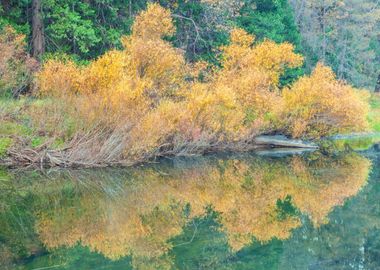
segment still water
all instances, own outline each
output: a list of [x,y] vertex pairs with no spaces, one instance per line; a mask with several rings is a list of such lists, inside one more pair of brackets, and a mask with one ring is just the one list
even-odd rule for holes
[[228,269],[380,269],[380,154],[373,151],[362,153],[346,153],[328,157],[318,153],[280,157],[249,155],[167,160],[157,164],[129,169],[111,169],[38,172],[0,171],[0,269]]

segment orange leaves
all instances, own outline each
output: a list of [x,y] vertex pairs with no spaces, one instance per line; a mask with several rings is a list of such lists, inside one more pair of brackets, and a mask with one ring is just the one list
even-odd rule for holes
[[124,52],[126,56],[126,71],[132,78],[144,80],[148,85],[145,92],[149,95],[160,96],[171,95],[184,83],[185,61],[181,51],[171,46],[170,43],[160,39],[145,40],[141,38],[128,37],[123,39],[123,43],[125,48]]
[[232,44],[235,44],[244,47],[250,47],[253,43],[255,39],[255,37],[254,36],[249,34],[244,30],[239,28],[235,28],[232,32],[231,30],[230,39]]
[[312,137],[318,137],[332,134],[365,130],[368,126],[367,117],[369,109],[366,99],[366,91],[360,91],[348,85],[344,82],[336,80],[334,74],[331,69],[319,63],[313,73],[308,77],[301,78],[289,89],[284,90],[284,96],[285,106],[284,110],[285,116],[288,121],[286,127],[291,134],[295,137],[307,136]]
[[175,33],[175,28],[173,22],[171,18],[171,14],[169,10],[162,7],[158,4],[154,3],[155,4],[149,4],[146,10],[140,13],[136,18],[132,28],[132,35],[135,39],[136,37],[150,40],[156,39],[160,39],[165,36],[169,36]]
[[50,60],[45,64],[43,68],[39,73],[37,77],[38,78],[39,94],[45,96],[63,97],[74,94],[77,89],[77,82],[80,77],[80,72],[78,67],[71,61],[64,62],[57,60]]
[[303,58],[301,55],[294,53],[294,46],[288,43],[278,44],[272,41],[266,40],[261,43],[253,45],[254,40],[254,36],[250,35],[242,29],[234,29],[231,33],[231,44],[227,46],[222,47],[224,59],[223,66],[225,70],[248,72],[257,72],[257,70],[265,72],[270,76],[273,86],[277,86],[280,77],[284,72],[286,67],[293,68],[301,66],[303,62]]
[[253,50],[252,61],[255,65],[264,70],[269,74],[273,84],[276,85],[278,84],[280,76],[284,74],[285,68],[295,68],[301,66],[303,63],[303,58],[301,55],[294,53],[294,47],[291,43],[286,43],[278,44],[272,41],[267,40],[256,46]]
[[186,62],[182,51],[174,47],[162,37],[173,34],[174,28],[170,12],[156,4],[150,4],[147,9],[136,18],[131,35],[122,39],[124,49],[120,51],[112,50],[83,68],[69,62],[48,61],[39,75],[40,94],[54,96],[75,109],[76,117],[83,118],[88,124],[101,124],[110,129],[128,126],[128,132],[124,135],[127,142],[125,156],[140,157],[159,152],[163,144],[176,148],[175,142],[195,143],[199,140],[208,139],[201,145],[246,141],[258,134],[284,130],[296,137],[303,136],[315,137],[333,133],[359,130],[365,127],[366,105],[353,88],[335,80],[333,72],[329,69],[319,65],[310,77],[301,78],[292,88],[281,93],[278,87],[279,79],[287,69],[302,66],[303,57],[295,53],[293,45],[286,43],[280,44],[267,40],[261,43],[255,43],[255,37],[240,29],[234,29],[231,33],[231,43],[221,48],[222,54],[222,67],[211,66],[204,62],[190,64]]

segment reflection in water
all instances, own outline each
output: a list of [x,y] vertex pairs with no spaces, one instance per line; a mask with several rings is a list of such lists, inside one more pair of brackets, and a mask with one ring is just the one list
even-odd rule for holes
[[52,173],[47,177],[22,175],[31,181],[27,185],[21,180],[14,182],[14,188],[23,193],[30,193],[39,198],[33,200],[35,227],[38,237],[45,247],[51,252],[62,247],[74,248],[79,244],[112,260],[119,260],[126,256],[131,256],[134,269],[170,269],[174,264],[174,259],[170,251],[188,243],[171,240],[180,237],[191,227],[193,236],[187,241],[191,242],[197,232],[197,227],[192,225],[194,221],[204,218],[212,213],[217,213],[215,229],[226,236],[226,240],[232,252],[236,252],[254,243],[265,244],[274,239],[285,240],[289,238],[294,230],[302,225],[302,218],[307,216],[313,227],[317,228],[328,223],[328,216],[335,206],[343,205],[346,199],[357,194],[360,189],[365,186],[371,166],[370,160],[355,154],[348,154],[338,158],[316,157],[303,158],[298,156],[277,159],[250,157],[230,159],[207,159],[196,163],[176,161],[174,165],[164,165],[124,170],[69,171]]

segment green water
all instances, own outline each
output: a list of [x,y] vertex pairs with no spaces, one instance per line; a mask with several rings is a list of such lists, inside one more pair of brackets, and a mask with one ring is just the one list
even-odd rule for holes
[[372,150],[361,154],[347,153],[331,156],[314,153],[292,156],[273,156],[241,155],[237,156],[166,160],[158,164],[129,169],[74,170],[67,171],[23,172],[11,170],[0,170],[0,269],[252,269],[380,269],[380,154]]

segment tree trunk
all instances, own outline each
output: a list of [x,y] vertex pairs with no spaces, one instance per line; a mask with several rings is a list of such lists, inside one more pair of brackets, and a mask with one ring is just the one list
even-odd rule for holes
[[42,17],[42,11],[41,0],[33,0],[32,3],[32,54],[36,59],[40,60],[42,55],[45,51],[45,42],[44,29]]
[[379,74],[377,82],[375,89],[375,93],[380,93],[380,74]]

